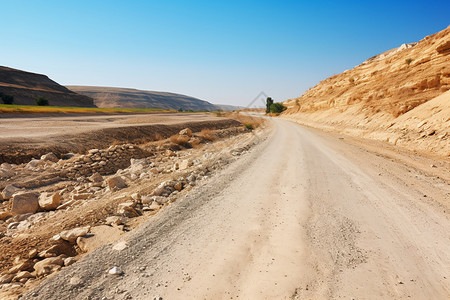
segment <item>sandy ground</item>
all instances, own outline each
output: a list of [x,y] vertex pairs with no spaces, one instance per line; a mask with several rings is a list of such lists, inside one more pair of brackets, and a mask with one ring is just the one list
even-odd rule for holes
[[85,132],[107,128],[126,127],[141,126],[159,124],[174,124],[195,121],[205,121],[218,120],[213,114],[194,113],[196,114],[153,113],[155,114],[119,115],[84,116],[56,116],[50,117],[46,116],[20,117],[5,118],[0,116],[0,139],[17,138],[43,137],[55,135],[72,134],[80,134]]
[[[157,296],[166,299],[447,299],[450,295],[450,251],[449,182],[440,177],[432,176],[395,160],[371,153],[334,136],[298,126],[285,120],[273,120],[273,129],[267,138],[246,155],[218,174],[197,187],[187,196],[161,212],[148,222],[122,240],[98,249],[74,265],[49,278],[35,290],[26,295],[24,299],[152,299]],[[109,276],[106,271],[116,265],[124,271],[123,276]]]
[[34,158],[38,158],[42,155],[51,152],[60,157],[66,153],[84,153],[90,149],[97,148],[102,149],[114,144],[132,143],[139,144],[162,138],[167,138],[188,127],[195,131],[200,131],[204,128],[213,129],[222,129],[234,126],[241,126],[239,122],[225,118],[217,117],[213,114],[201,113],[157,113],[157,114],[85,116],[87,115],[56,116],[8,117],[0,116],[0,163],[6,162],[17,164],[27,162]]
[[283,118],[296,122],[302,125],[309,126],[323,130],[342,133],[351,136],[367,139],[371,139],[375,143],[380,141],[389,143],[399,148],[415,151],[427,156],[438,156],[449,159],[450,155],[450,90],[419,106],[396,118],[392,118],[389,114],[365,115],[360,113],[365,110],[364,104],[344,112],[336,108],[331,108],[327,110],[319,110],[315,112],[299,112],[291,114],[282,114]]

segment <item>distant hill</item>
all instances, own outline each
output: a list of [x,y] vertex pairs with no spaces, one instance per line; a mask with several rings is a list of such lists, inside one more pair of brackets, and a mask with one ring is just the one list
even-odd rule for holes
[[96,105],[101,108],[137,108],[142,109],[146,108],[167,109],[178,109],[198,111],[202,111],[206,110],[211,111],[219,109],[216,106],[206,101],[184,95],[166,92],[147,91],[134,89],[109,87],[85,86],[67,86],[70,90],[93,98]]
[[78,94],[72,91],[50,79],[45,75],[33,73],[2,66],[0,66],[0,93],[14,96],[14,104],[25,105],[35,105],[35,98],[43,97],[49,100],[49,105],[56,106],[87,107],[95,107],[93,99],[86,96]]

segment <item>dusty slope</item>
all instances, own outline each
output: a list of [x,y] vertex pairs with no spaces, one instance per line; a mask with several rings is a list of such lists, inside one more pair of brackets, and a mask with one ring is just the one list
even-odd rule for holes
[[445,156],[450,155],[449,142],[449,93],[427,105],[423,104],[441,95],[450,89],[450,27],[413,44],[405,45],[369,59],[361,65],[322,81],[299,98],[286,101],[288,109],[283,115],[287,118],[306,124],[322,128],[335,129],[352,134],[385,140],[417,150],[426,151],[431,148],[434,153]]
[[[418,171],[351,146],[337,139],[325,136],[282,120],[275,120],[274,134],[253,151],[231,166],[164,211],[122,242],[105,246],[45,282],[24,299],[102,299],[152,299],[160,296],[164,299],[406,299],[447,299],[450,295],[449,285],[450,249],[448,234],[450,228],[448,196],[450,192],[445,180],[423,176],[417,177]],[[125,272],[123,276],[113,277],[105,274],[113,266],[119,266]]]
[[108,87],[86,86],[67,86],[70,90],[93,98],[97,106],[103,108],[138,108],[142,109],[147,108],[170,109],[178,110],[178,109],[199,111],[206,110],[212,111],[218,109],[214,105],[206,101],[184,95],[166,92],[148,91],[133,89]]
[[6,94],[14,96],[14,104],[27,105],[35,105],[35,99],[39,97],[44,97],[48,99],[50,105],[55,106],[84,107],[94,107],[93,99],[86,96],[75,93],[53,81],[44,75],[19,70],[6,67],[0,66],[0,92]]

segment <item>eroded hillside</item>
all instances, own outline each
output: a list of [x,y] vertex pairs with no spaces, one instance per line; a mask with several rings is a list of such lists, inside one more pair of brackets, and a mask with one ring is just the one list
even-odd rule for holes
[[13,96],[14,98],[14,104],[27,105],[35,105],[35,100],[40,97],[44,97],[48,100],[50,105],[55,106],[84,107],[95,107],[92,98],[78,94],[72,91],[52,80],[45,75],[33,73],[1,66],[0,67],[0,93]]
[[134,89],[109,87],[83,86],[67,86],[70,90],[93,98],[97,106],[101,108],[128,108],[147,109],[151,108],[156,109],[166,109],[204,111],[211,111],[219,109],[209,102],[192,97],[184,95],[166,92],[148,91]]
[[449,139],[450,117],[450,84],[450,26],[447,29],[427,37],[416,43],[404,45],[368,59],[357,67],[326,79],[304,93],[301,97],[285,101],[288,107],[283,116],[301,123],[328,129],[335,129],[351,134],[382,140],[417,150],[445,156],[450,155]]

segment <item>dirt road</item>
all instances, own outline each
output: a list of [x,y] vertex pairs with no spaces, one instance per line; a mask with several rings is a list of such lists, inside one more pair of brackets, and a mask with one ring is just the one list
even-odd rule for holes
[[[360,149],[334,137],[281,120],[273,120],[273,129],[266,139],[235,163],[192,191],[190,195],[162,211],[149,222],[123,240],[101,248],[47,280],[39,288],[27,294],[26,299],[151,299],[158,296],[167,299],[448,299],[450,295],[450,186],[445,180],[427,176],[414,169]],[[114,265],[120,267],[125,273],[121,276],[106,275]]]

